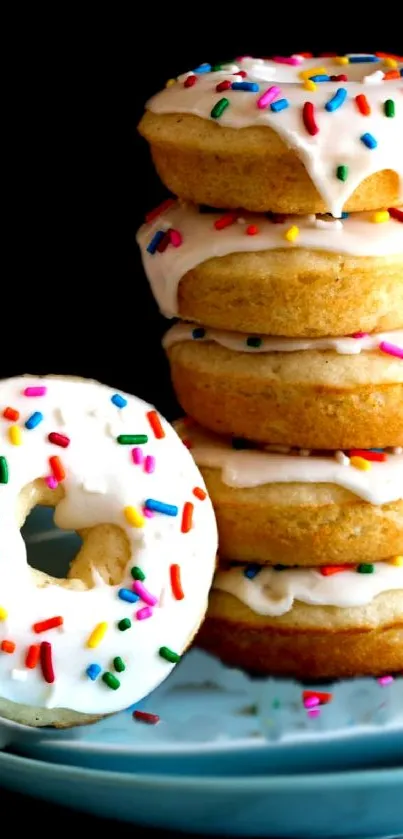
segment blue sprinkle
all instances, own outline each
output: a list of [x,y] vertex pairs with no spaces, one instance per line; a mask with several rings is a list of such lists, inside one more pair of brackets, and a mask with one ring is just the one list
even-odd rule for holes
[[166,231],[160,230],[155,233],[155,234],[147,247],[146,251],[152,255],[154,255],[157,249],[158,245],[164,236]]
[[332,112],[336,110],[343,105],[347,97],[347,90],[344,88],[339,88],[331,99],[325,104],[325,108],[327,112]]
[[111,397],[111,401],[116,407],[121,408],[125,407],[128,403],[126,399],[121,395],[117,393],[116,393]]
[[153,499],[147,499],[145,503],[145,508],[154,512],[158,512],[170,516],[174,517],[178,515],[178,507],[174,505],[167,504],[163,502]]
[[343,220],[349,217],[349,213],[347,212],[342,212],[341,217],[342,221]]
[[362,138],[360,138],[362,142],[367,148],[372,149],[376,148],[378,144],[376,139],[369,133],[365,133],[365,134],[360,137]]
[[120,599],[126,602],[133,603],[137,602],[139,599],[139,595],[129,589],[125,588],[122,588],[118,590],[118,595]]
[[270,104],[270,107],[273,112],[279,112],[289,107],[289,103],[287,99],[283,98],[282,98]]
[[192,338],[196,340],[201,339],[205,337],[206,331],[203,327],[198,327],[192,330]]
[[211,72],[212,66],[208,63],[204,63],[200,65],[192,72],[199,74],[202,74]]
[[331,81],[331,79],[329,75],[323,74],[317,74],[319,75],[314,75],[309,77],[309,80],[313,81],[318,83]]
[[86,671],[87,674],[89,678],[93,681],[95,681],[101,672],[101,666],[97,664],[93,663],[94,664],[89,665]]
[[353,56],[349,57],[349,63],[351,64],[366,63],[378,63],[380,60],[377,56],[373,55],[360,55],[356,56]]
[[403,68],[401,68],[400,71],[400,76],[403,77]]
[[244,570],[244,576],[251,580],[255,578],[260,571],[263,570],[260,568],[262,567],[257,564],[249,564]]
[[232,83],[231,88],[233,90],[237,90],[254,92],[258,92],[260,88],[257,83],[249,82],[241,81],[243,82],[236,82]]
[[25,427],[29,430],[31,430],[38,426],[43,420],[44,418],[42,413],[37,411],[38,412],[35,412],[29,417],[25,423]]

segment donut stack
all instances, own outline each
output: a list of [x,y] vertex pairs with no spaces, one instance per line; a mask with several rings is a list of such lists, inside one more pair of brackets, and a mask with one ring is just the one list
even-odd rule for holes
[[380,54],[313,58],[307,54],[266,60],[243,57],[223,66],[202,65],[172,81],[148,102],[139,130],[149,143],[155,166],[164,184],[177,196],[150,213],[137,235],[145,269],[161,313],[176,321],[164,337],[174,388],[187,417],[177,428],[202,472],[216,511],[220,541],[220,561],[199,643],[227,663],[253,672],[319,679],[394,673],[403,668],[403,57]]

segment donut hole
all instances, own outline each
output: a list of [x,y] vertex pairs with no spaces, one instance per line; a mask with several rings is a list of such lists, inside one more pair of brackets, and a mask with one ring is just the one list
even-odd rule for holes
[[118,585],[123,579],[130,556],[130,547],[126,534],[119,526],[109,523],[104,523],[76,531],[63,530],[57,527],[54,520],[54,509],[64,497],[64,490],[61,484],[54,490],[49,489],[41,478],[22,488],[17,501],[17,519],[26,547],[28,564],[32,569],[36,584],[40,586],[55,583],[74,589],[91,589],[96,583],[96,574],[108,585]]

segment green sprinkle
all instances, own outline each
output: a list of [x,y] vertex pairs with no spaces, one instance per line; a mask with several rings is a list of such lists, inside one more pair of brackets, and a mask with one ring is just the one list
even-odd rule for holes
[[395,104],[394,100],[389,99],[384,102],[384,112],[387,118],[388,117],[395,117]]
[[4,456],[0,456],[0,483],[3,484],[7,484],[9,479],[9,475],[8,464],[6,459]]
[[222,64],[217,64],[212,66],[212,72],[217,72],[222,70]]
[[159,653],[161,657],[165,659],[171,663],[175,663],[180,662],[181,656],[167,647],[164,646],[159,649]]
[[223,113],[230,103],[226,97],[223,97],[216,103],[211,111],[211,117],[216,119],[220,117]]
[[138,566],[134,566],[131,570],[131,573],[132,577],[136,580],[142,581],[142,582],[146,579],[146,575],[144,573]]
[[137,444],[143,444],[148,442],[148,436],[143,434],[132,435],[128,434],[122,434],[117,437],[117,442],[122,445]]
[[348,177],[348,173],[349,171],[348,166],[344,165],[341,165],[337,167],[337,178],[342,181],[346,181]]
[[363,563],[365,564],[360,564],[357,568],[357,572],[363,574],[370,574],[374,573],[376,567],[372,564],[367,564]]
[[118,657],[115,657],[113,662],[115,670],[120,673],[121,672],[125,671],[126,667],[126,666],[123,660],[120,656],[116,656]]
[[131,622],[129,618],[124,618],[118,622],[118,626],[119,630],[124,631],[130,628],[131,626]]
[[259,348],[262,344],[262,340],[260,337],[254,336],[249,336],[246,341],[247,346],[255,348]]
[[110,688],[114,690],[117,690],[120,686],[120,682],[113,674],[109,672],[106,672],[102,675],[102,679],[106,685]]
[[272,703],[272,709],[275,710],[279,709],[281,706],[280,700],[277,698],[275,698]]

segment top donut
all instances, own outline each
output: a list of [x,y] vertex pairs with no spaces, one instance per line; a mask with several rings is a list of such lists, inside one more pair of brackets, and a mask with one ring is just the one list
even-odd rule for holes
[[353,55],[313,58],[307,54],[270,59],[239,57],[232,63],[213,66],[205,64],[168,81],[166,87],[149,100],[138,130],[150,145],[154,164],[163,183],[180,198],[218,208],[244,208],[253,212],[304,213],[329,213],[338,218],[343,213],[388,208],[402,202],[403,196],[403,56],[373,55]]

